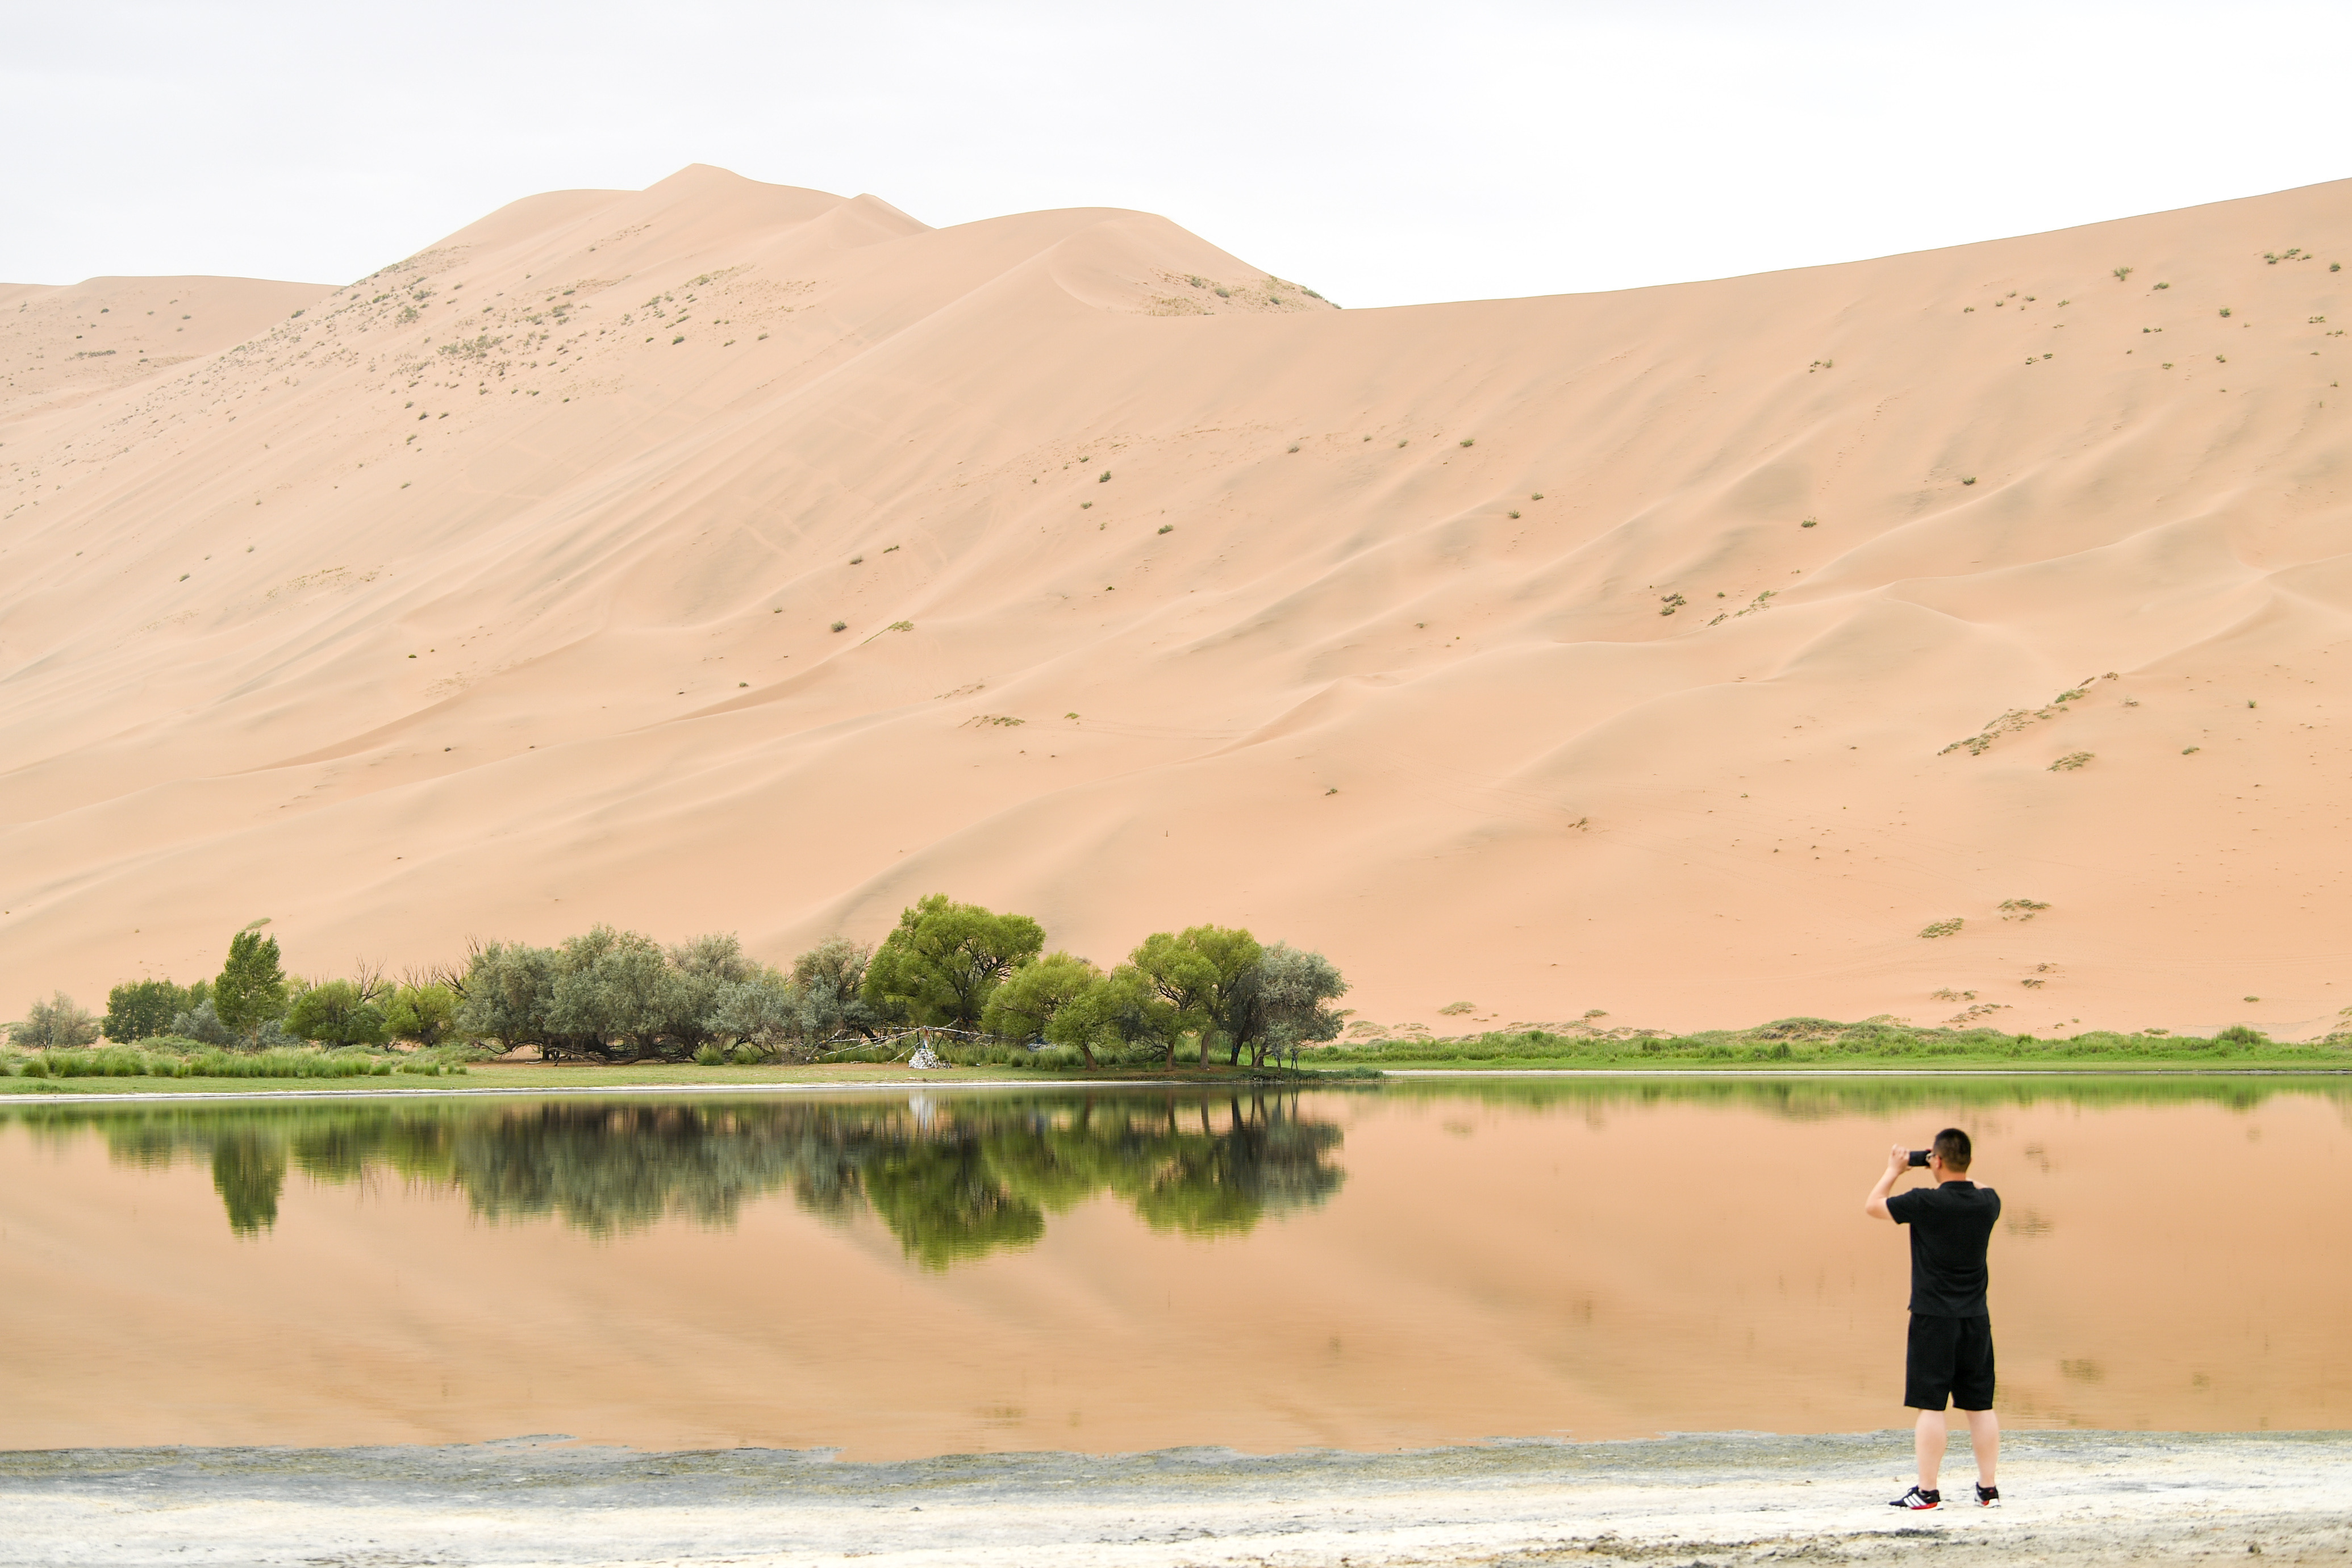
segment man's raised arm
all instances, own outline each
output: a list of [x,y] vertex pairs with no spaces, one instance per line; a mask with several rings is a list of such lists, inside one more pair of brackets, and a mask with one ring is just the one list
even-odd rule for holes
[[1891,1150],[1887,1167],[1872,1189],[1864,1205],[1864,1213],[1872,1217],[1893,1219],[1885,1204],[1893,1186],[1905,1175],[1909,1164],[1909,1151],[1898,1144]]

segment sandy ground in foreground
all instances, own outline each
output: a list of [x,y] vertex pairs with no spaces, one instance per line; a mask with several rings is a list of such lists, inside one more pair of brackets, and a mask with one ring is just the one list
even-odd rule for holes
[[[2097,1563],[2260,1554],[2303,1562],[2352,1561],[2352,1435],[2017,1434],[2008,1440],[2002,1510],[1900,1515],[1885,1506],[1907,1473],[1907,1433],[1802,1438],[1730,1435],[1616,1444],[1454,1448],[1393,1455],[1306,1454],[1263,1458],[1192,1449],[1098,1460],[1055,1454],[859,1465],[775,1450],[664,1455],[565,1447],[551,1439],[437,1448],[79,1450],[0,1457],[0,1564],[760,1564],[773,1563],[1213,1565],[1852,1562],[1913,1560],[1925,1549],[1999,1563]],[[1974,1472],[1965,1458],[1946,1470],[1947,1492],[1963,1491]]]

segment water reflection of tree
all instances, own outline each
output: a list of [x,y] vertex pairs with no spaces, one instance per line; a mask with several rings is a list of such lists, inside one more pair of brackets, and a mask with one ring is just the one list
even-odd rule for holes
[[288,1153],[284,1142],[248,1130],[232,1131],[211,1142],[212,1173],[215,1188],[223,1202],[232,1233],[249,1237],[274,1226],[287,1170]]
[[871,1212],[915,1261],[933,1269],[1038,1240],[1048,1218],[1103,1193],[1116,1196],[1154,1229],[1197,1236],[1245,1232],[1268,1215],[1318,1203],[1339,1187],[1338,1127],[1301,1114],[1297,1094],[1094,1091],[1079,1095],[961,1096],[932,1100],[593,1103],[576,1100],[493,1105],[40,1108],[17,1118],[35,1131],[60,1137],[97,1130],[120,1162],[154,1167],[185,1157],[208,1159],[233,1231],[250,1237],[272,1226],[289,1165],[325,1184],[382,1175],[462,1191],[474,1213],[493,1222],[551,1217],[599,1237],[631,1232],[669,1218],[730,1226],[746,1200],[787,1190],[805,1210],[840,1222]]

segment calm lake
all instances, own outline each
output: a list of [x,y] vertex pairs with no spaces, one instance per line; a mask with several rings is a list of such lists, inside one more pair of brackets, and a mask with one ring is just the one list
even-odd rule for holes
[[1978,1138],[1977,1173],[2006,1203],[1990,1260],[2003,1415],[2011,1426],[2217,1430],[2340,1428],[2352,1415],[2352,1209],[2345,1203],[2352,1089],[2347,1079],[1438,1079],[1263,1095],[1109,1088],[0,1107],[0,1295],[13,1332],[0,1368],[0,1447],[445,1442],[547,1434],[651,1447],[835,1447],[856,1458],[1020,1449],[1396,1447],[1518,1436],[1616,1437],[1676,1431],[1852,1432],[1899,1425],[1907,1261],[1902,1232],[1859,1212],[1887,1149],[1957,1122]]

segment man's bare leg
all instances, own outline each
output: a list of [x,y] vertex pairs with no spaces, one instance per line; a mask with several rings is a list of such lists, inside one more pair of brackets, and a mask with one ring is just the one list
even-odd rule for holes
[[1923,1491],[1937,1492],[1939,1469],[1947,1447],[1947,1418],[1943,1410],[1921,1410],[1918,1415],[1915,1428],[1915,1446],[1917,1462],[1917,1484]]
[[1968,1425],[1978,1471],[1978,1485],[1990,1489],[1997,1488],[1996,1470],[2000,1443],[1999,1423],[1994,1410],[1987,1409],[1980,1411],[1964,1411]]

